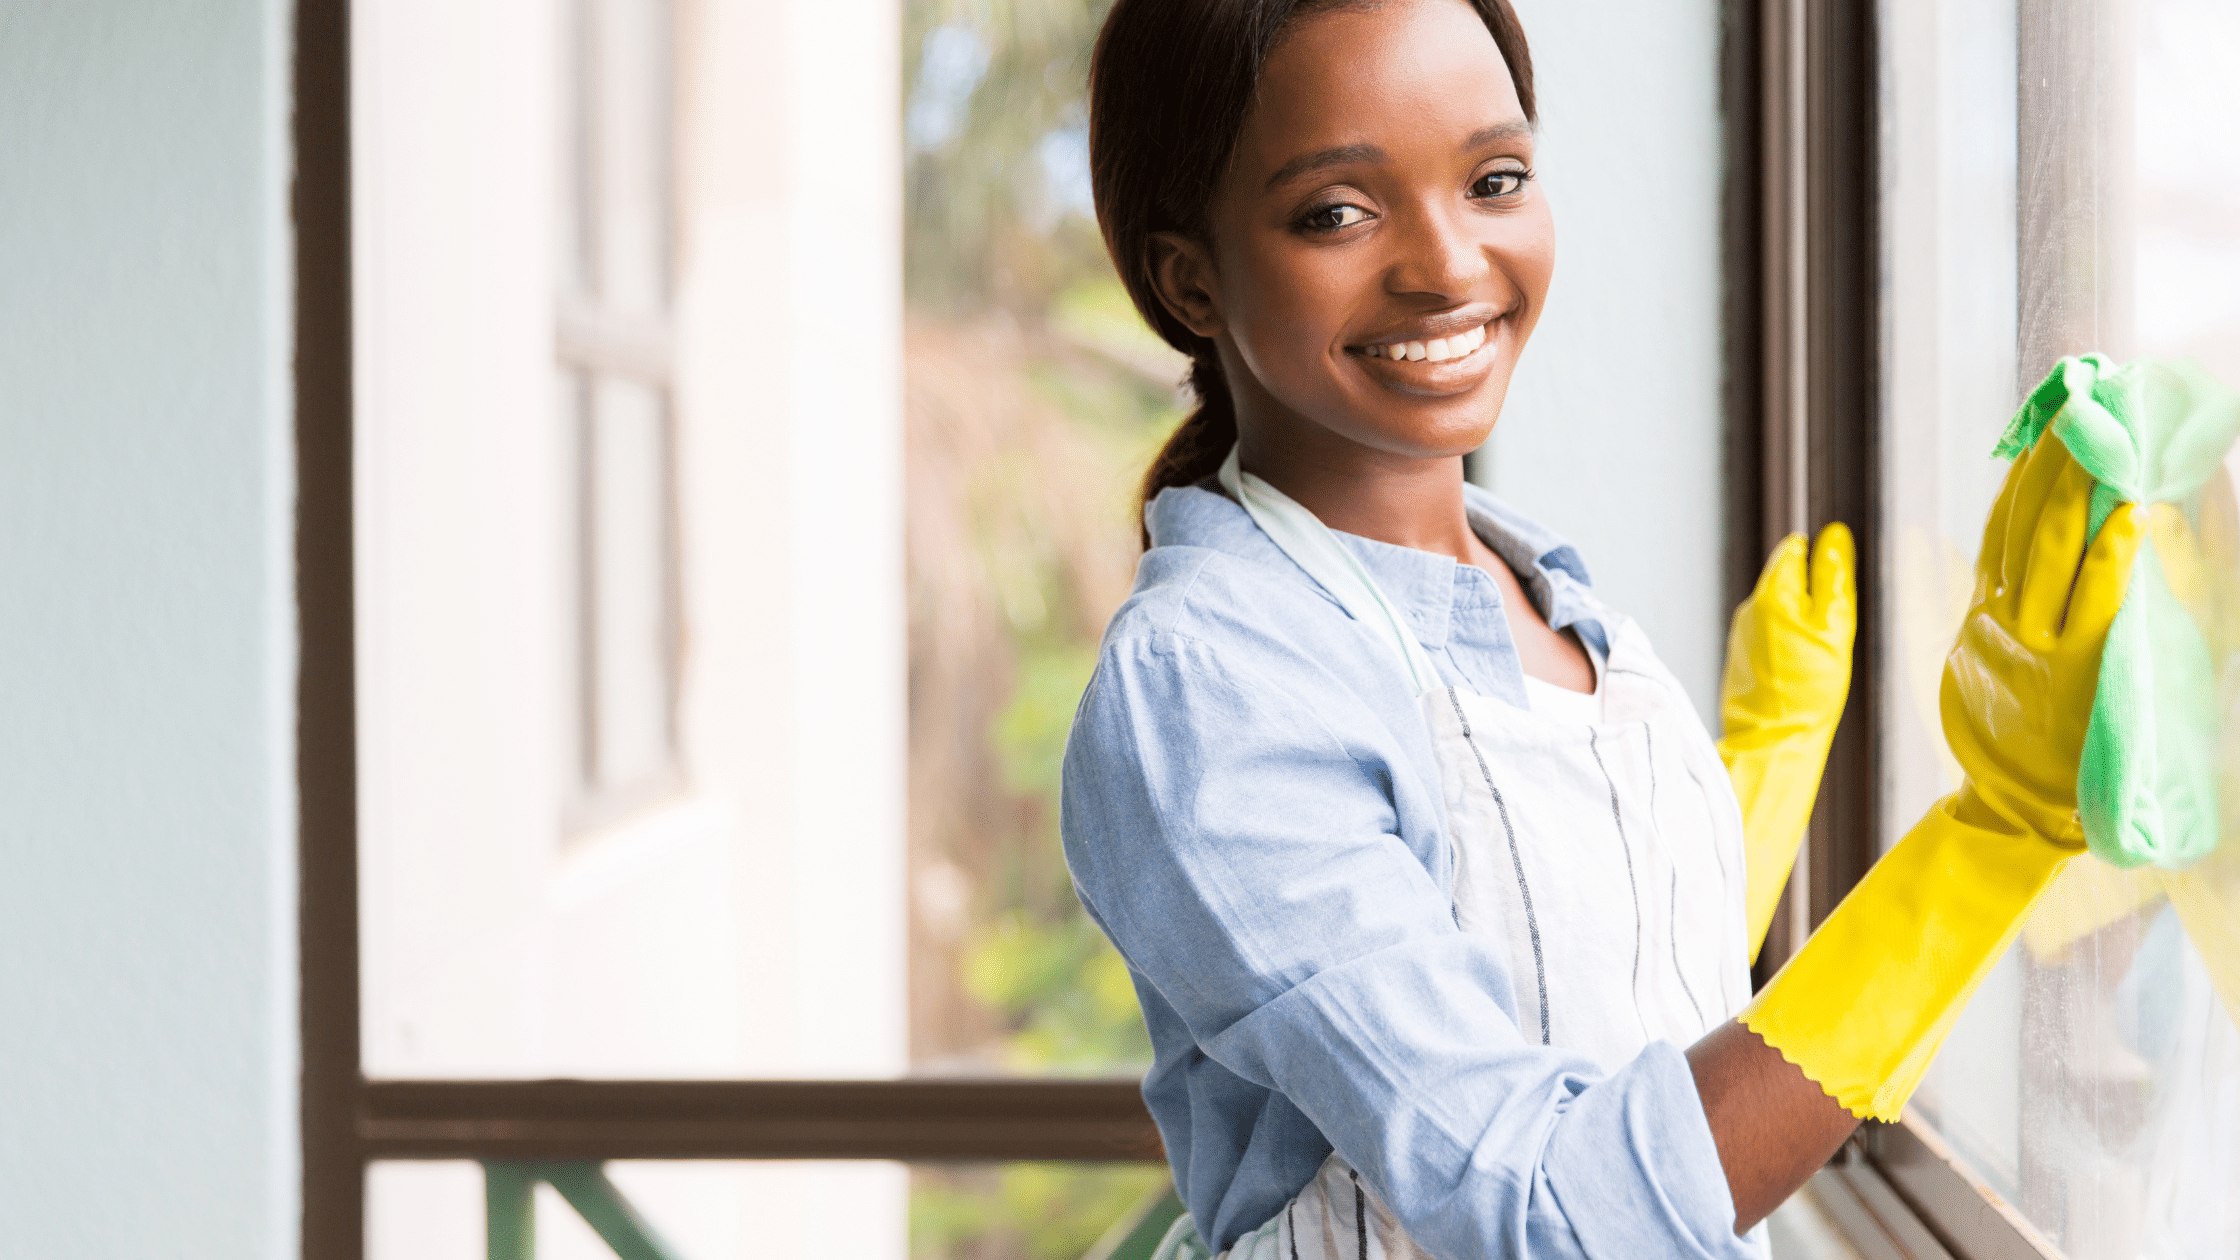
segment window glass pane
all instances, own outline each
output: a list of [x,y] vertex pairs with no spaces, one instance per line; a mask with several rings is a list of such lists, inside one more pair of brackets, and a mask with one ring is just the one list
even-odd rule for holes
[[[914,1165],[910,1167],[909,1246],[910,1260],[1089,1260],[1128,1233],[1156,1235],[1160,1221],[1171,1221],[1180,1206],[1166,1199],[1171,1180],[1164,1165],[1025,1162],[983,1165]],[[1159,1212],[1159,1220],[1144,1226],[1146,1211]]]
[[670,21],[666,0],[575,0],[583,6],[582,28],[586,42],[581,89],[591,228],[589,239],[599,299],[621,312],[636,315],[658,314],[667,300],[671,203],[672,90]]
[[[2240,374],[2240,141],[2218,119],[2240,116],[2240,95],[2207,49],[2233,46],[2240,18],[2229,6],[2192,0],[1969,0],[1937,6],[1884,4],[1884,514],[1884,841],[1892,842],[1959,778],[1940,736],[1936,701],[1943,656],[1966,608],[1982,520],[2006,468],[1988,454],[2021,397],[2062,355],[2099,349],[2123,359],[2190,359],[2229,384]],[[2075,1260],[2232,1254],[2240,1245],[2240,1041],[2230,1015],[2240,994],[2231,926],[2235,702],[2229,643],[2240,560],[2218,536],[2235,466],[2228,451],[2204,493],[2179,505],[2203,541],[2199,588],[2210,593],[2188,618],[2209,650],[2219,728],[2186,750],[2219,766],[2226,813],[2219,852],[2186,869],[2120,871],[2091,857],[2070,863],[1966,1012],[1915,1103],[1987,1181]]]
[[[353,7],[359,727],[364,1064],[373,1076],[889,1076],[907,1068],[899,251],[890,243],[900,211],[894,15],[877,5],[701,7],[687,32],[658,0],[507,0],[462,8],[429,0],[383,0]],[[831,99],[815,111],[786,107],[773,88],[808,74]],[[693,162],[668,157],[689,133]]]
[[585,453],[586,520],[584,555],[590,641],[585,661],[592,740],[588,788],[626,791],[661,776],[670,753],[671,673],[675,648],[671,593],[671,478],[667,404],[661,392],[637,381],[601,377],[593,389]]
[[356,11],[360,772],[365,1064],[374,1076],[850,1076],[924,1072],[1101,1074],[1139,1070],[1149,1050],[1126,970],[1074,900],[1057,836],[1057,775],[1066,732],[1105,621],[1129,588],[1138,545],[1131,484],[1176,418],[1181,361],[1142,328],[1106,263],[1086,191],[1084,74],[1101,7],[1054,1],[992,10],[941,3],[673,7],[658,0],[508,0],[469,19],[432,0],[383,0]]

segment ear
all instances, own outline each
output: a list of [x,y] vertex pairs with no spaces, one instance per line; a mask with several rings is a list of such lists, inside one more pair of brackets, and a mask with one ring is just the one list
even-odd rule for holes
[[1161,302],[1178,321],[1198,336],[1214,339],[1226,326],[1216,297],[1217,275],[1209,249],[1202,243],[1178,232],[1155,232],[1149,244],[1152,278]]

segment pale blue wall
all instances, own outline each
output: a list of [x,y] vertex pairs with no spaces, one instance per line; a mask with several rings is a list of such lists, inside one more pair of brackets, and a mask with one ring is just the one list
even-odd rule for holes
[[282,1257],[295,1251],[296,1173],[289,516],[285,18],[277,0],[0,0],[0,1255],[38,1260]]
[[1554,208],[1558,243],[1555,280],[1546,312],[1522,359],[1486,461],[1490,488],[1548,522],[1580,546],[1606,600],[1639,620],[1707,718],[1714,716],[1727,610],[1721,597],[1721,332],[1720,209],[1723,151],[1719,105],[1719,5],[1712,0],[1515,0],[1535,57],[1541,131],[1536,164]]

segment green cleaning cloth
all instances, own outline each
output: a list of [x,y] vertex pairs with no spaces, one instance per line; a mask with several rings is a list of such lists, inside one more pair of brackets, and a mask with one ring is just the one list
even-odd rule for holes
[[[2142,546],[2106,644],[2078,776],[2078,811],[2091,851],[2114,866],[2182,869],[2214,849],[2218,831],[2215,761],[2218,727],[2215,665],[2204,632],[2173,591],[2153,546]],[[2240,431],[2240,398],[2193,364],[2140,361],[2121,365],[2099,354],[2063,358],[2010,422],[1994,453],[2008,461],[2027,451],[2049,429],[2095,481],[2087,529],[2094,536],[2119,503],[2174,504],[2198,531],[2205,491]]]

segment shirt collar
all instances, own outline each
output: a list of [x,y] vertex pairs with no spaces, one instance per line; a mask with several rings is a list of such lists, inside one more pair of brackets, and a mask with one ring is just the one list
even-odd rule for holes
[[1582,587],[1591,588],[1593,582],[1586,564],[1574,546],[1551,529],[1529,517],[1476,484],[1465,484],[1465,503],[1472,524],[1479,536],[1518,571],[1546,570],[1563,572]]
[[[1589,570],[1575,547],[1554,531],[1474,484],[1465,484],[1465,505],[1474,531],[1521,576],[1536,604],[1556,629],[1584,620],[1599,620]],[[1180,545],[1205,547],[1264,563],[1289,561],[1243,510],[1208,480],[1197,485],[1163,490],[1145,509],[1145,521],[1154,546]],[[1425,648],[1436,651],[1446,642],[1458,564],[1448,557],[1334,531],[1359,557],[1388,598],[1407,616]]]

